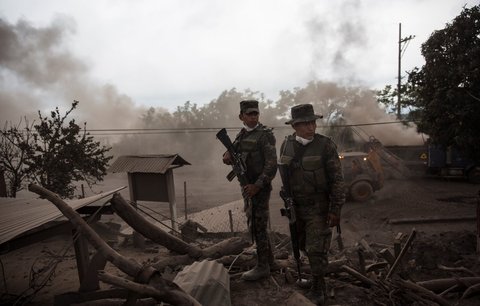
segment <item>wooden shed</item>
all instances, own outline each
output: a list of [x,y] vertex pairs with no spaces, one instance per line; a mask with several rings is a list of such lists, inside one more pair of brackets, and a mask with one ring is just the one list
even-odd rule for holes
[[159,154],[157,155],[139,155],[121,156],[116,159],[107,171],[112,173],[125,172],[128,174],[128,180],[130,195],[130,200],[134,202],[141,201],[168,202],[170,205],[170,211],[172,223],[172,227],[176,232],[178,229],[175,221],[177,217],[176,208],[175,192],[173,174],[173,169],[180,167],[191,164],[177,154]]

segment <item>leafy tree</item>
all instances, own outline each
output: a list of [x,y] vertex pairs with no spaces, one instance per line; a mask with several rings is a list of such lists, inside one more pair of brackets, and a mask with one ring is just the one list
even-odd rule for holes
[[17,126],[12,125],[8,128],[6,124],[4,129],[0,131],[0,168],[3,176],[1,179],[5,179],[6,195],[12,197],[16,197],[17,192],[23,189],[22,183],[28,176],[28,168],[26,164],[27,158],[33,154],[33,137],[30,132],[32,127],[25,119],[25,132],[20,129],[21,121]]
[[[215,99],[201,107],[188,101],[184,105],[179,107],[172,113],[151,108],[141,117],[145,128],[199,128],[238,127],[241,123],[238,118],[239,110],[239,101],[247,99],[255,99],[259,101],[260,121],[270,127],[275,127],[275,132],[278,142],[282,140],[284,136],[291,133],[291,128],[283,123],[290,117],[290,108],[295,105],[305,103],[312,103],[316,111],[324,115],[325,120],[321,124],[335,127],[319,131],[344,142],[346,146],[351,146],[353,142],[353,134],[349,128],[344,128],[346,122],[345,109],[352,105],[361,103],[366,97],[371,95],[371,91],[363,88],[342,86],[331,82],[311,81],[304,87],[280,92],[280,99],[276,101],[267,100],[262,93],[248,89],[242,92],[238,91],[234,88],[224,91]],[[159,144],[168,144],[168,152],[173,153],[182,150],[189,161],[206,160],[212,156],[212,140],[208,139],[197,133],[188,131],[175,133],[173,137],[163,133],[152,135],[151,141],[143,141],[140,146],[138,137],[124,137],[121,142],[115,145],[116,150],[124,152],[128,150],[133,155],[141,152],[132,152],[132,148],[141,148],[143,153],[147,151],[158,152]],[[185,149],[185,145],[191,146],[193,150]]]
[[[114,150],[119,153],[138,154],[179,153],[190,162],[196,163],[210,160],[212,156],[221,156],[222,152],[214,151],[222,148],[221,144],[217,141],[213,135],[215,131],[208,129],[221,127],[234,128],[238,127],[242,124],[238,117],[239,113],[239,101],[247,99],[258,99],[261,116],[260,121],[269,126],[278,125],[278,120],[275,116],[276,112],[272,106],[273,102],[265,99],[263,94],[249,89],[242,91],[233,88],[221,92],[218,97],[203,106],[199,106],[189,101],[185,102],[183,106],[178,106],[175,111],[169,112],[160,108],[149,108],[142,117],[143,127],[154,129],[187,129],[176,131],[158,131],[149,135],[145,135],[141,138],[132,136],[123,136],[120,142],[115,143]],[[230,136],[235,137],[233,131]],[[195,130],[197,129],[206,129],[208,130]]]
[[239,101],[247,99],[255,99],[259,101],[262,115],[262,121],[268,114],[268,110],[272,109],[272,101],[266,101],[261,93],[252,91],[248,89],[243,92],[240,92],[233,88],[229,90],[225,90],[215,99],[201,107],[198,107],[197,104],[189,101],[185,102],[183,106],[177,106],[176,110],[172,113],[156,109],[152,107],[142,116],[143,126],[146,128],[204,128],[224,126],[227,127],[237,126],[240,122],[238,118],[239,110]]
[[414,86],[416,97],[416,105],[419,109],[419,115],[420,121],[418,125],[419,131],[428,134],[433,142],[446,146],[455,145],[462,149],[475,159],[480,160],[480,143],[478,139],[480,132],[480,5],[469,8],[464,8],[460,14],[442,30],[435,31],[422,46],[421,51],[425,59],[425,65],[420,69],[416,69],[410,74],[409,81]]
[[29,170],[33,179],[46,188],[58,194],[63,197],[72,197],[75,189],[73,182],[78,181],[84,181],[90,186],[98,181],[101,181],[106,172],[109,160],[113,157],[105,154],[111,149],[105,147],[94,141],[93,137],[86,132],[86,123],[83,130],[76,123],[74,119],[66,122],[67,116],[78,106],[78,101],[74,101],[71,108],[62,117],[58,108],[50,113],[50,118],[45,117],[39,112],[40,123],[35,125],[34,124],[35,134],[34,154],[30,156],[28,160]]
[[[384,89],[376,91],[377,102],[384,106],[388,113],[392,114],[397,113],[398,101],[398,90],[397,86],[393,87],[390,85],[386,85]],[[414,117],[411,116],[416,109],[415,97],[415,93],[412,84],[408,82],[404,84],[401,84],[400,91],[400,101],[402,109],[408,108],[409,110],[406,116],[408,120],[409,119],[414,120]]]
[[[243,92],[240,92],[233,88],[229,90],[225,90],[215,99],[201,108],[202,127],[216,127],[223,126],[228,127],[239,126],[240,122],[238,116],[240,111],[239,107],[239,103],[241,100],[252,99],[258,100],[260,109],[265,109],[266,104],[263,101],[263,96],[259,92],[255,92],[248,89]],[[266,114],[261,111],[261,122],[265,118]]]
[[314,107],[315,111],[321,113],[324,117],[326,124],[331,124],[343,117],[343,111],[348,104],[354,101],[358,93],[357,90],[351,88],[340,86],[337,84],[329,82],[310,81],[305,88],[295,88],[293,92],[289,91],[280,91],[280,99],[277,103],[277,107],[284,117],[284,118],[288,118],[290,115],[289,111],[292,106],[307,103],[311,103]]
[[27,178],[58,194],[62,197],[73,197],[75,189],[74,181],[84,181],[90,186],[101,180],[106,173],[108,162],[112,157],[106,155],[111,148],[104,147],[86,132],[86,123],[82,130],[73,119],[67,122],[67,116],[78,106],[78,101],[74,101],[71,108],[62,116],[57,108],[50,113],[50,117],[44,117],[39,110],[40,122],[21,131],[16,127],[2,130],[1,151],[1,165],[4,169],[10,186],[10,196],[14,197],[17,191],[21,189],[21,182]]

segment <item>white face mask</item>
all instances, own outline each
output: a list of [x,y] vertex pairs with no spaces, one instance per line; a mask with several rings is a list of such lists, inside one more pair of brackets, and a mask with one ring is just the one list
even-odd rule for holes
[[296,141],[300,143],[304,146],[312,142],[314,138],[310,139],[306,139],[299,136],[296,136]]
[[256,128],[257,128],[259,124],[257,122],[257,125],[255,127],[251,128],[244,124],[243,125],[246,131],[248,132],[252,131]]

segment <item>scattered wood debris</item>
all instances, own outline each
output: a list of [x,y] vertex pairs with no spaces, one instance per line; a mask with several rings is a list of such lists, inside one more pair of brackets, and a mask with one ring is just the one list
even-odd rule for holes
[[[274,248],[276,263],[272,268],[272,276],[260,282],[249,283],[239,280],[239,276],[255,264],[255,251],[241,235],[217,241],[207,241],[198,230],[205,233],[206,229],[200,224],[187,222],[179,235],[165,232],[144,219],[118,194],[113,197],[111,203],[118,215],[133,228],[154,243],[160,245],[170,251],[170,255],[152,259],[147,265],[138,263],[119,254],[106,243],[75,213],[64,208],[59,198],[39,186],[33,185],[29,188],[46,198],[56,205],[97,251],[90,261],[100,281],[114,285],[116,289],[106,293],[93,286],[81,287],[90,291],[90,300],[113,297],[126,299],[126,304],[134,304],[136,300],[148,298],[174,305],[200,305],[195,299],[169,279],[168,274],[174,274],[182,267],[207,259],[216,261],[227,268],[232,287],[246,286],[267,288],[272,291],[271,300],[278,300],[279,304],[288,300],[291,305],[309,305],[304,295],[306,289],[295,286],[297,279],[296,264],[291,255],[290,237],[272,232],[272,244]],[[426,279],[418,278],[421,262],[414,250],[417,234],[416,230],[412,229],[409,235],[398,233],[392,245],[370,242],[362,237],[354,247],[343,246],[337,250],[331,249],[330,262],[327,273],[327,294],[331,304],[355,304],[354,298],[363,297],[376,305],[448,305],[461,304],[480,294],[480,279],[477,266],[475,270],[459,262],[452,267],[437,262],[435,267],[444,277]],[[121,277],[103,271],[101,264],[93,265],[95,261],[101,262],[99,255],[109,261],[127,276]],[[301,278],[310,279],[310,270],[307,257],[302,255]],[[57,301],[68,301],[69,295],[65,295]],[[78,303],[78,295],[74,300]],[[233,296],[235,290],[230,290]]]

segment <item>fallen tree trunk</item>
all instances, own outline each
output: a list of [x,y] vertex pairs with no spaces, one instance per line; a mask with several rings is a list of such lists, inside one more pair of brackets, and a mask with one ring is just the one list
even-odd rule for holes
[[242,252],[244,248],[250,244],[247,241],[239,237],[234,237],[220,242],[208,248],[202,249],[187,243],[180,239],[164,231],[147,220],[142,216],[130,205],[123,198],[120,194],[115,193],[111,201],[113,207],[116,213],[128,224],[136,231],[143,235],[145,237],[161,245],[172,251],[182,255],[186,254],[190,257],[195,260],[210,258],[215,259],[227,255],[238,254]]
[[425,281],[417,282],[417,284],[425,288],[435,292],[441,292],[457,284],[462,286],[469,287],[475,284],[480,283],[480,277],[462,277],[460,278],[448,278],[431,280]]
[[[220,253],[216,251],[207,251],[205,255],[212,255],[210,256],[203,256],[200,258],[207,259],[213,259],[218,262],[225,266],[229,266],[233,262],[240,266],[251,266],[256,264],[256,260],[254,256],[250,255],[226,255],[224,256]],[[187,253],[183,255],[171,256],[163,258],[159,260],[152,264],[153,267],[159,271],[164,271],[166,267],[174,268],[180,265],[188,265],[193,263],[196,259],[189,257]],[[224,241],[225,242],[229,242],[230,245],[223,252],[227,253],[232,252],[231,254],[240,253],[244,247],[244,243],[249,243],[242,239],[239,240],[237,238]],[[222,241],[221,243],[213,246],[222,246]]]
[[346,272],[359,280],[363,283],[369,286],[376,287],[378,284],[374,281],[363,275],[359,272],[352,268],[346,265],[342,265],[341,267],[342,271]]
[[137,281],[141,283],[148,283],[154,286],[157,291],[155,296],[161,301],[174,301],[178,305],[199,305],[198,302],[185,292],[173,282],[163,279],[158,271],[151,267],[144,268],[134,260],[127,259],[110,247],[74,210],[54,193],[40,186],[33,184],[29,184],[29,190],[45,198],[55,205],[60,210],[64,216],[68,218],[77,231],[83,235],[97,251],[109,261],[122,271],[132,277]]
[[233,255],[240,254],[244,249],[250,245],[250,243],[244,239],[239,237],[232,237],[232,238],[224,240],[216,244],[201,250],[201,254],[200,258],[204,259],[208,258],[215,259],[228,255]]
[[[224,256],[220,258],[216,259],[216,261],[222,264],[227,267],[229,267],[233,265],[243,267],[251,267],[255,265],[256,263],[256,258],[252,255],[247,255],[241,254],[243,255],[232,255]],[[279,264],[279,260],[275,261]]]
[[472,221],[476,221],[476,217],[474,216],[461,216],[459,217],[440,217],[418,218],[408,218],[390,219],[388,222],[391,224],[403,224],[420,223],[424,224],[431,223],[439,222],[437,223],[444,222],[457,222]]
[[388,263],[386,262],[377,262],[366,266],[365,269],[366,273],[368,273],[372,271],[377,271],[377,270],[386,268],[388,265]]
[[142,270],[142,266],[133,260],[127,259],[118,253],[107,244],[77,213],[67,204],[54,193],[40,186],[33,184],[29,184],[29,190],[45,198],[55,205],[62,213],[62,214],[68,218],[78,232],[80,232],[92,245],[96,249],[109,261],[111,262],[122,271],[133,277],[137,277]]
[[[227,267],[234,266],[244,268],[250,268],[256,264],[256,259],[254,255],[240,254],[242,255],[227,255],[213,259]],[[186,255],[178,255],[176,256],[170,256],[161,259],[152,264],[152,267],[161,272],[165,270],[165,268],[169,267],[173,269],[178,266],[188,265],[193,263],[195,260]],[[340,266],[347,264],[347,259],[343,258],[342,259],[331,261],[327,267],[326,273],[336,273],[344,271]],[[296,263],[288,259],[275,259],[275,263],[279,269],[285,269],[290,268],[294,270],[296,269]],[[309,265],[302,265],[301,269],[303,273],[311,274],[311,270]]]
[[470,297],[472,295],[476,294],[480,292],[480,283],[478,283],[471,286],[469,286],[462,296],[461,299],[464,299]]
[[161,272],[163,272],[167,267],[171,267],[172,269],[178,266],[188,265],[192,264],[195,260],[186,254],[182,255],[172,256],[165,257],[153,263],[152,266],[153,267],[157,270]]
[[[141,296],[139,297],[151,297],[157,300],[166,302],[173,305],[190,306],[201,306],[201,304],[192,297],[186,293],[182,291],[179,286],[180,291],[175,294],[172,294],[172,290],[166,290],[162,287],[157,286],[155,287],[145,284],[141,284],[119,277],[109,274],[104,271],[99,271],[98,275],[100,280],[106,283],[112,284],[129,290],[135,292]],[[161,278],[156,280],[158,282],[152,282],[158,284],[160,282],[165,281]]]
[[463,272],[470,275],[475,277],[479,275],[476,274],[472,271],[464,267],[449,267],[442,265],[438,264],[437,267],[442,270],[452,272]]
[[162,230],[147,220],[142,216],[129,204],[123,198],[119,193],[115,193],[112,198],[111,203],[116,213],[128,224],[135,230],[147,238],[166,247],[170,250],[180,254],[187,254],[191,257],[198,258],[202,255],[201,249],[195,246],[193,246],[174,236]]
[[406,288],[412,290],[419,292],[419,293],[442,306],[450,306],[450,303],[440,296],[427,289],[424,287],[420,286],[417,284],[410,281],[398,280],[399,283]]

